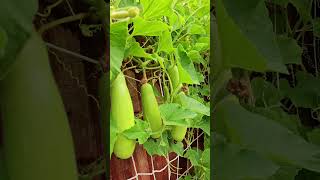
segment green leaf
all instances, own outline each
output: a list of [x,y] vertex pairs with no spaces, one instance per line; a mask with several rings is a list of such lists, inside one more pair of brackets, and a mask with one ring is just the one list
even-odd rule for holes
[[207,43],[197,42],[194,47],[194,50],[201,52],[203,52],[209,50],[209,44]]
[[277,163],[284,163],[295,166],[304,168],[315,171],[320,172],[320,158],[315,157],[320,154],[320,147],[309,143],[299,136],[277,123],[263,116],[249,112],[240,105],[235,96],[229,96],[217,105],[216,112],[216,126],[218,131],[226,136],[231,142],[256,151],[270,158]]
[[250,107],[249,110],[254,113],[259,114],[268,118],[278,123],[287,128],[291,131],[297,135],[300,135],[300,130],[301,126],[299,118],[297,115],[290,115],[285,112],[284,112],[282,108],[275,108],[271,109],[255,107]]
[[157,54],[153,54],[153,56],[159,63],[161,68],[165,69],[164,60],[165,62],[164,58],[163,58]]
[[192,180],[192,176],[190,175],[189,175],[182,177],[183,179],[181,180]]
[[198,83],[203,83],[204,81],[204,75],[200,72],[196,72],[198,81],[200,82]]
[[210,136],[210,117],[208,116],[199,116],[199,119],[196,119],[196,118],[189,120],[191,121],[190,123],[190,127],[197,128],[199,128],[203,130],[206,134]]
[[297,44],[296,40],[293,39],[283,35],[281,35],[277,37],[277,42],[279,46],[283,61],[284,64],[299,64],[303,63],[301,61],[302,51],[301,47]]
[[213,103],[214,104],[219,101],[219,95],[227,90],[225,88],[227,84],[232,77],[232,74],[230,69],[227,70],[224,70],[217,72],[215,76],[210,76],[210,86],[214,87],[210,89],[212,90],[211,95],[211,97],[210,98]]
[[[213,163],[215,169],[213,175],[214,179],[225,180],[233,180],[256,179],[264,179],[267,177],[269,177],[275,173],[279,167],[271,161],[262,156],[254,151],[242,148],[243,147],[233,144],[218,144],[213,149]],[[251,169],[254,167],[255,170]]]
[[201,35],[202,34],[206,34],[206,32],[203,27],[204,26],[202,26],[198,24],[191,24],[188,28],[188,29],[187,33],[190,34],[197,34]]
[[165,156],[167,154],[169,146],[165,147],[167,146],[161,146],[160,144],[160,140],[149,139],[149,140],[144,143],[143,146],[144,148],[150,156],[156,155]]
[[177,59],[177,64],[179,72],[180,79],[181,83],[194,84],[199,84],[199,82],[193,62],[191,61],[186,52],[182,46],[183,45],[179,45],[177,51],[178,58]]
[[112,73],[111,81],[117,76],[120,71],[120,70],[124,56],[125,49],[127,37],[128,35],[128,25],[127,21],[124,21],[120,22],[111,24],[110,29],[110,70]]
[[296,75],[297,79],[297,83],[296,87],[292,88],[288,88],[282,89],[283,92],[285,96],[290,98],[297,107],[312,108],[317,108],[320,104],[320,93],[319,88],[320,90],[320,79],[315,77],[312,75],[308,73],[304,72],[297,72]]
[[300,169],[301,168],[299,168],[292,166],[281,166],[279,170],[271,177],[267,179],[270,180],[294,180]]
[[171,150],[177,154],[177,155],[182,156],[183,156],[184,146],[182,142],[178,142],[176,143],[172,143],[170,144]]
[[144,48],[142,48],[138,42],[135,42],[137,41],[133,38],[130,38],[127,43],[127,49],[126,49],[124,57],[133,56],[138,57],[142,57],[152,59],[152,56],[149,54],[145,52]]
[[199,37],[197,41],[197,42],[202,43],[210,44],[210,38],[205,36],[201,36],[203,37]]
[[170,30],[166,30],[164,31],[163,31],[161,36],[159,37],[158,52],[164,51],[163,52],[169,53],[173,52],[174,49],[173,46],[171,34],[169,31]]
[[216,0],[217,14],[217,20],[220,43],[221,43],[222,56],[224,65],[228,67],[238,67],[250,70],[264,72],[262,71],[270,70],[285,73],[287,73],[286,68],[282,62],[282,57],[279,48],[277,48],[277,44],[275,36],[273,32],[272,24],[268,16],[268,13],[264,1],[251,0],[245,3],[241,1],[225,0]]
[[311,14],[311,9],[313,1],[311,0],[290,0],[291,3],[296,7],[304,22],[306,22],[312,19]]
[[200,159],[201,157],[200,150],[196,149],[198,150],[192,149],[188,149],[184,156],[184,157],[189,159],[190,160],[192,165],[195,166],[199,166],[200,164]]
[[137,2],[139,1],[133,0],[121,0],[117,2],[119,3],[118,7],[123,7],[136,6],[139,4]]
[[210,94],[210,87],[208,85],[204,85],[201,89],[199,89],[200,94],[203,96],[208,96],[209,98]]
[[163,31],[169,30],[168,29],[168,25],[160,21],[147,21],[141,18],[142,17],[138,17],[133,20],[134,25],[134,30],[132,34],[134,36],[140,35],[145,36],[161,36]]
[[[5,0],[1,2],[0,11],[0,26],[2,29],[2,36],[5,31],[6,37],[2,37],[0,37],[1,43],[5,42],[1,38],[6,38],[7,40],[5,47],[0,47],[1,53],[4,53],[0,57],[0,80],[4,78],[7,73],[9,72],[12,65],[15,61],[17,56],[24,46],[25,43],[29,38],[34,29],[33,26],[33,19],[38,7],[38,1],[35,0],[27,1],[9,0]],[[4,48],[4,50],[1,49]]]
[[190,110],[197,113],[203,114],[207,116],[210,116],[210,108],[201,103],[193,98],[189,97],[182,93],[181,92],[178,96],[178,97],[183,108]]
[[194,118],[196,115],[197,114],[181,107],[179,104],[173,103],[167,103],[159,106],[161,117],[163,118],[165,126],[166,125],[180,125],[185,126],[187,123],[186,119]]
[[202,153],[201,158],[201,164],[202,164],[206,167],[210,169],[210,163],[211,165],[210,158],[210,148],[206,148]]
[[169,16],[169,23],[172,28],[172,31],[174,31],[181,28],[181,27],[185,22],[185,18],[176,11],[174,12],[172,12]]
[[142,144],[146,142],[151,135],[152,132],[149,126],[149,123],[145,121],[139,119],[135,119],[135,125],[129,129],[126,130],[122,133],[129,139],[138,139],[139,144]]
[[172,9],[171,6],[173,1],[171,0],[140,0],[140,2],[143,7],[143,16],[145,19],[149,19],[156,18],[167,15],[167,16],[171,14]]
[[251,81],[252,90],[256,100],[256,105],[262,107],[275,105],[279,103],[282,98],[280,90],[275,87],[274,85],[260,77],[257,77]]
[[206,64],[206,63],[203,58],[200,54],[199,51],[195,50],[192,50],[188,52],[188,56],[193,62],[198,64],[203,63],[201,64]]
[[315,144],[320,146],[320,129],[316,129],[312,130],[313,131],[307,133],[308,139],[311,143]]
[[164,131],[161,136],[160,141],[160,146],[164,148],[162,149],[165,150],[165,154],[167,154],[169,150],[169,146],[168,135],[168,131]]

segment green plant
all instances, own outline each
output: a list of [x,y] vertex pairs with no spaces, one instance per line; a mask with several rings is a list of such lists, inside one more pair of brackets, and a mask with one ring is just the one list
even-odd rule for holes
[[[209,70],[210,27],[207,23],[209,19],[209,1],[205,0],[178,1],[164,0],[156,4],[153,0],[135,1],[126,1],[116,0],[111,2],[111,8],[113,12],[122,11],[129,8],[139,8],[139,12],[136,16],[118,19],[111,17],[110,32],[110,70],[113,75],[109,78],[112,82],[120,71],[132,70],[143,77],[141,80],[135,79],[143,84],[140,92],[143,105],[143,118],[136,116],[135,125],[122,133],[128,138],[135,140],[145,148],[149,155],[156,155],[167,156],[169,152],[174,152],[180,156],[189,159],[194,167],[196,171],[183,173],[199,179],[210,179],[210,163],[200,160],[202,156],[209,158],[210,143],[205,143],[204,149],[198,149],[199,159],[191,160],[193,156],[189,146],[200,137],[201,141],[206,141],[210,135],[210,104],[209,81]],[[154,110],[154,106],[159,106],[160,117],[156,117],[158,123],[162,121],[163,125],[157,124],[155,129],[153,121],[150,121],[147,114]],[[144,100],[151,98],[152,93],[158,101],[147,106]],[[155,131],[160,133],[157,139],[150,139]],[[187,93],[183,97],[179,95],[183,90]],[[173,100],[179,96],[179,103]],[[147,87],[148,94],[144,94]],[[111,133],[110,137],[116,137]],[[193,133],[199,131],[203,133]]]
[[[217,0],[214,2],[212,23],[213,29],[213,53],[211,86],[213,87],[213,110],[214,126],[213,130],[214,138],[213,150],[214,160],[214,178],[219,180],[256,179],[278,180],[287,179],[314,179],[320,171],[320,161],[319,157],[320,149],[318,142],[318,126],[307,126],[304,122],[313,122],[319,120],[319,83],[318,66],[319,62],[315,55],[312,60],[305,59],[301,54],[307,54],[311,49],[317,55],[316,42],[309,47],[305,44],[306,38],[316,39],[318,31],[316,27],[316,18],[311,17],[312,5],[315,1],[265,1],[247,1]],[[311,65],[307,65],[307,61],[313,61]],[[315,13],[318,7],[313,6]],[[314,31],[310,35],[307,31]],[[307,113],[312,113],[308,118]]]

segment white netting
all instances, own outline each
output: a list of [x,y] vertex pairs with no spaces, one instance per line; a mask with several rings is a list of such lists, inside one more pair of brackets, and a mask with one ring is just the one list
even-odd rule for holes
[[[131,158],[135,172],[135,176],[131,177],[126,180],[129,180],[138,179],[140,175],[141,176],[153,176],[154,179],[156,179],[156,174],[154,173],[160,173],[166,171],[164,170],[168,170],[168,178],[169,180],[172,178],[172,174],[178,179],[187,175],[191,172],[189,171],[194,167],[191,165],[187,165],[187,169],[183,172],[179,172],[180,167],[179,169],[180,156],[177,155],[176,157],[170,160],[169,155],[170,154],[167,154],[166,159],[167,163],[163,168],[159,169],[155,169],[154,165],[153,158],[151,158],[151,162],[152,172],[145,173],[141,172],[137,172],[135,157],[134,159],[133,155]],[[183,152],[185,152],[190,148],[192,144],[196,143],[196,147],[199,148],[199,138],[202,137],[203,137],[204,133],[198,133],[198,131],[197,130],[197,135],[185,148]],[[174,167],[173,162],[177,160],[177,166],[175,166]]]

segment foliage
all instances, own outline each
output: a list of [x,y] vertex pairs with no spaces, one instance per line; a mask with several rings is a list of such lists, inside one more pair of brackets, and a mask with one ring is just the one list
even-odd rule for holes
[[[137,139],[138,143],[142,144],[150,155],[166,155],[170,152],[175,152],[179,155],[189,159],[196,168],[194,178],[203,178],[210,179],[210,163],[208,162],[210,158],[210,144],[206,143],[204,150],[184,150],[184,146],[182,142],[173,142],[170,131],[175,126],[187,126],[189,130],[185,139],[187,145],[197,136],[193,135],[195,128],[201,128],[205,133],[205,139],[209,139],[210,133],[209,83],[208,80],[209,71],[210,27],[208,23],[210,17],[209,14],[210,2],[206,0],[177,1],[169,0],[156,1],[150,0],[133,1],[127,0],[116,0],[111,2],[111,10],[110,41],[111,47],[110,51],[111,63],[111,83],[120,71],[125,71],[133,68],[137,74],[143,74],[142,81],[146,79],[155,87],[160,85],[160,91],[154,87],[155,95],[160,99],[159,104],[160,111],[164,126],[161,131],[161,137],[158,139],[149,138],[152,134],[149,123],[137,117],[135,126],[122,133],[127,137],[131,139]],[[168,69],[172,66],[177,66],[179,74],[178,87],[173,86],[173,76],[169,74]],[[140,12],[131,18],[125,11],[133,7],[138,7]]]
[[[318,33],[318,19],[311,16],[312,4],[316,1],[298,1],[294,0],[276,1],[249,1],[215,0],[212,22],[213,32],[213,74],[210,83],[213,88],[213,117],[215,122],[213,131],[214,179],[224,180],[251,179],[278,180],[291,179],[313,179],[320,176],[320,163],[319,128],[315,126],[308,127],[303,125],[303,121],[319,121],[320,117],[319,110],[319,70],[317,57],[313,57],[311,66],[306,68],[305,60],[302,55],[308,48],[301,37],[307,36],[307,31],[313,31],[310,38],[316,38]],[[296,8],[299,20],[289,19],[290,7]],[[299,113],[306,110],[310,113],[310,117],[304,117]],[[313,43],[311,48],[317,45]]]

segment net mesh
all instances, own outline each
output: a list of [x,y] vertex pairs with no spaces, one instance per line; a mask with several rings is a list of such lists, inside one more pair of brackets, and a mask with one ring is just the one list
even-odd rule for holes
[[[168,153],[165,158],[166,158],[167,164],[163,167],[159,169],[156,169],[154,165],[154,161],[152,157],[151,160],[151,170],[153,171],[147,173],[143,172],[139,172],[137,171],[136,162],[137,158],[136,160],[133,155],[131,158],[131,161],[133,165],[135,173],[135,175],[126,180],[130,180],[139,179],[140,176],[152,176],[155,180],[156,178],[156,173],[161,173],[167,170],[168,170],[168,178],[169,180],[174,178],[175,176],[177,180],[190,174],[190,170],[194,167],[189,163],[188,162],[187,168],[184,172],[180,172],[180,168],[179,166],[181,158],[178,154],[175,158],[171,159],[170,158]],[[187,144],[183,151],[184,153],[189,149],[195,144],[198,150],[199,148],[199,139],[203,137],[204,133],[203,132],[199,133],[198,129],[197,132],[196,136],[191,142]],[[177,164],[176,166],[172,163],[177,160]]]

